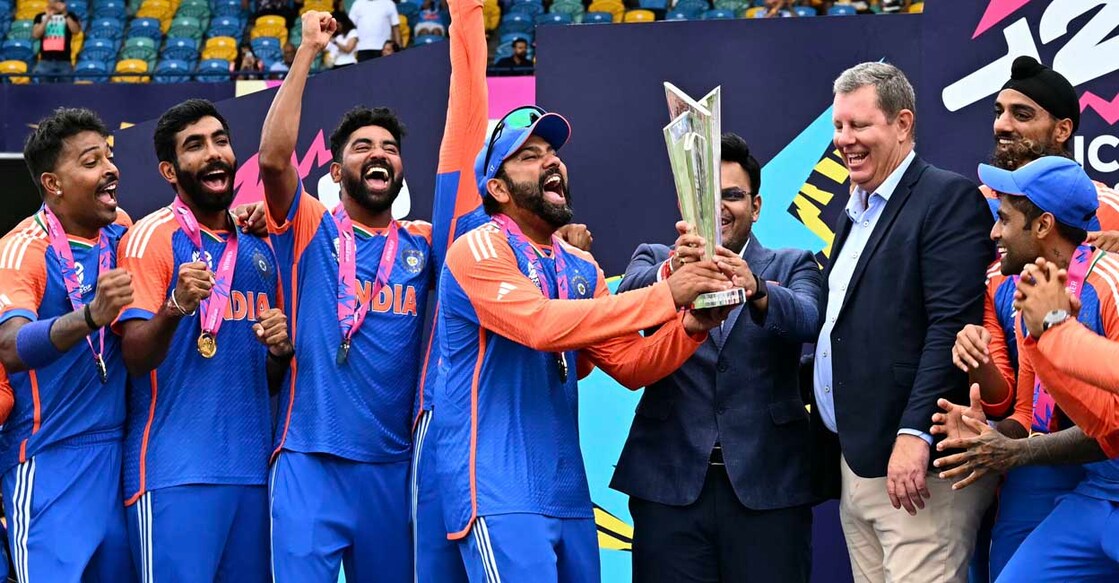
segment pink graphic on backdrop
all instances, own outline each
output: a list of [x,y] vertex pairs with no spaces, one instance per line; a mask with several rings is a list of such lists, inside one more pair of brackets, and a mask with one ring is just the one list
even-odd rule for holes
[[[260,178],[259,154],[255,154],[240,166],[236,173],[234,186],[236,194],[234,204],[241,204],[262,201],[264,196],[263,184]],[[325,142],[324,131],[320,129],[307,150],[301,158],[296,151],[293,155],[293,162],[296,166],[301,180],[306,178],[314,168],[328,165],[332,159],[331,153]]]
[[972,37],[973,40],[1003,20],[1011,14],[1029,3],[1032,0],[990,0],[990,1],[979,24]]
[[1110,125],[1115,125],[1119,120],[1119,94],[1109,101],[1086,90],[1080,99],[1080,107],[1082,112],[1089,108],[1093,110]]
[[521,76],[519,77],[488,77],[489,106],[489,119],[499,119],[512,109],[521,106],[535,103],[535,76]]

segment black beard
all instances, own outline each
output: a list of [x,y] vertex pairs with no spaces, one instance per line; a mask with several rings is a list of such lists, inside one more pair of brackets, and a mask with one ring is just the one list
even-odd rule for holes
[[[234,185],[236,160],[233,167],[221,160],[208,164],[199,171],[193,174],[180,171],[176,163],[174,167],[179,186],[195,205],[200,210],[207,213],[213,213],[228,210],[235,197]],[[225,191],[216,195],[211,194],[205,191],[201,183],[201,176],[215,170],[224,170],[229,177],[229,185]]]
[[[404,175],[396,176],[391,166],[377,164],[373,161],[363,166],[360,174],[355,176],[344,167],[341,171],[341,181],[344,192],[364,208],[372,213],[380,213],[390,209],[403,187]],[[369,190],[362,177],[369,167],[375,165],[386,168],[389,174],[390,181],[390,187],[386,195],[376,195]]]
[[570,203],[571,198],[565,181],[562,185],[565,203],[561,205],[548,202],[544,198],[544,181],[556,172],[546,172],[541,177],[539,181],[535,183],[506,180],[513,202],[518,206],[533,213],[554,228],[559,228],[567,224],[572,220],[573,212]]
[[991,164],[999,168],[1013,171],[1027,163],[1045,156],[1061,156],[1068,157],[1068,153],[1054,142],[1048,140],[1041,142],[1019,137],[1008,146],[1000,146],[997,141],[1001,137],[1012,137],[1014,136],[996,135],[996,147],[990,156]]

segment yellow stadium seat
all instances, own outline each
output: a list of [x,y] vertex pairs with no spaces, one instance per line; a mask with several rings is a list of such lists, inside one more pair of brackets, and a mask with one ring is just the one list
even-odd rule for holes
[[82,31],[72,37],[71,44],[71,64],[75,64],[78,56],[84,43],[84,32]]
[[655,15],[651,10],[638,9],[630,10],[624,13],[623,22],[629,23],[636,22],[655,22]]
[[255,22],[255,28],[286,28],[286,21],[282,16],[274,15],[265,15],[257,18]]
[[487,32],[495,31],[500,25],[502,14],[500,6],[496,2],[492,3],[488,2],[483,6],[484,27]]
[[[118,62],[115,69],[116,73],[144,73],[148,72],[148,66],[146,61],[138,59],[125,59]],[[146,76],[114,76],[111,82],[120,83],[148,83],[150,78]]]
[[765,12],[766,8],[763,6],[761,7],[753,7],[746,10],[744,14],[744,18],[759,18],[761,14]]
[[161,20],[169,20],[173,15],[175,9],[170,2],[163,0],[146,0],[141,6],[137,12],[135,17],[146,18],[156,18]]
[[279,39],[281,45],[287,42],[288,34],[288,30],[283,27],[262,27],[258,26],[253,28],[252,32],[250,36],[253,39],[263,37],[273,37]]
[[400,29],[402,48],[409,46],[411,38],[411,29],[407,17],[404,15],[399,15],[400,25],[399,24]]
[[309,11],[331,12],[333,9],[333,3],[329,0],[310,0],[305,2],[300,11],[301,15]]
[[617,0],[595,0],[587,9],[588,12],[606,12],[612,14],[614,23],[621,22],[625,10],[624,4]]
[[911,13],[922,13],[924,4],[923,2],[918,2],[910,5],[908,12]]
[[231,37],[214,37],[207,40],[205,44],[201,55],[203,59],[222,59],[231,61],[237,59],[237,40]]
[[[0,61],[0,73],[9,74],[26,73],[28,69],[26,62],[15,60]],[[6,77],[7,81],[14,84],[28,84],[30,80],[28,77]]]

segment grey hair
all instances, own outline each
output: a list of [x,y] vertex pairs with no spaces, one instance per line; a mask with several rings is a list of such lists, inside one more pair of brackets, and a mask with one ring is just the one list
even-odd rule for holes
[[882,62],[865,62],[850,68],[843,72],[833,83],[833,93],[837,95],[852,93],[865,86],[873,86],[876,91],[878,107],[885,113],[888,121],[892,123],[903,109],[914,112],[914,120],[910,136],[915,140],[916,130],[916,102],[915,91],[903,71],[894,65]]

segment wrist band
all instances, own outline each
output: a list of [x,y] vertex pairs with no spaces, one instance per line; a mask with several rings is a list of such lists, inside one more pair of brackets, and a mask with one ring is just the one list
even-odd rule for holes
[[170,296],[171,304],[176,310],[180,312],[180,316],[192,316],[197,313],[197,309],[193,311],[188,313],[178,304],[174,289],[170,295]]
[[37,369],[50,364],[64,354],[54,345],[50,338],[50,331],[58,317],[45,320],[31,322],[21,327],[17,333],[16,343],[17,353],[21,361],[30,369]]
[[98,330],[101,326],[97,325],[92,316],[90,304],[86,304],[84,307],[84,315],[85,321],[87,325],[90,329],[92,331]]

